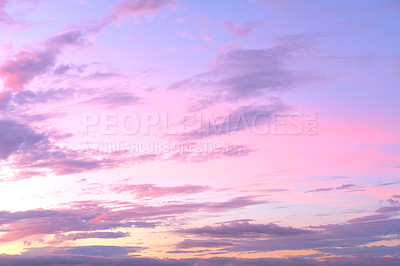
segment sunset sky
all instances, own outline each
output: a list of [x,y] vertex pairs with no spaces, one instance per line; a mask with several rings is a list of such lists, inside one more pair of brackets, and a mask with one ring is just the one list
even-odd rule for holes
[[354,265],[400,265],[400,0],[22,0],[0,0],[0,265],[189,265]]

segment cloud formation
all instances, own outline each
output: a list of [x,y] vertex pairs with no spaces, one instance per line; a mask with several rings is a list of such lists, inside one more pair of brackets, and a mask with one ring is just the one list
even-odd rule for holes
[[144,14],[150,14],[158,11],[168,6],[172,6],[176,4],[176,0],[124,0],[119,2],[112,7],[112,19],[118,19],[122,17],[127,15],[136,16]]
[[314,189],[312,190],[306,191],[306,193],[317,192],[327,192],[337,190],[350,190],[358,188],[359,187],[353,184],[344,184],[342,185],[337,187],[323,188]]
[[[68,208],[56,209],[38,209],[26,211],[14,212],[4,211],[0,212],[0,223],[7,226],[0,228],[3,233],[0,237],[0,242],[5,243],[25,238],[36,235],[54,235],[53,241],[58,242],[88,238],[117,238],[128,236],[128,234],[115,232],[113,235],[106,232],[94,232],[105,230],[136,227],[143,228],[153,228],[158,224],[165,224],[169,219],[173,219],[177,215],[184,216],[187,214],[203,212],[219,213],[260,204],[266,204],[267,201],[255,198],[243,196],[220,202],[186,202],[168,203],[161,205],[153,206],[145,204],[136,204],[132,202],[103,202],[99,201],[79,202],[69,203]],[[123,205],[123,209],[117,205]],[[68,233],[70,232],[82,232],[80,233]],[[111,203],[114,207],[109,207]]]
[[[26,24],[24,20],[20,18],[16,18],[15,15],[8,14],[5,10],[11,2],[12,1],[6,0],[0,0],[0,24],[4,24],[8,26],[12,26],[22,24]],[[35,0],[37,1],[31,0],[19,0],[19,2],[34,3],[36,3],[41,1],[43,0]],[[14,0],[13,3],[17,2],[17,0]]]
[[[396,224],[400,221],[397,219],[388,219],[388,220],[364,222],[337,224],[332,224],[307,227],[313,232],[308,234],[293,235],[284,237],[279,237],[275,236],[262,239],[244,239],[232,246],[222,249],[225,251],[234,251],[238,252],[243,251],[248,252],[252,251],[256,252],[260,252],[280,250],[303,250],[305,249],[326,252],[331,252],[336,255],[346,255],[348,249],[352,249],[354,254],[363,253],[363,248],[367,245],[374,242],[386,240],[391,238],[391,236],[399,234],[400,230]],[[370,253],[382,254],[382,250],[371,248]]]
[[12,154],[18,151],[23,150],[32,149],[42,141],[45,140],[45,136],[41,134],[35,132],[30,126],[22,124],[16,121],[10,120],[0,120],[0,159],[6,159]]
[[57,57],[61,54],[65,47],[70,46],[82,46],[85,42],[85,40],[82,32],[78,31],[69,31],[50,38],[41,43],[39,50],[30,52],[22,51],[13,56],[14,57],[0,65],[0,76],[4,81],[4,85],[6,89],[11,89],[15,91],[22,89],[26,85],[36,77],[47,72],[51,67],[55,65]]
[[123,246],[112,246],[96,245],[91,246],[84,246],[62,247],[50,249],[50,253],[48,247],[47,249],[39,248],[30,248],[22,255],[31,255],[48,254],[73,255],[95,256],[108,257],[125,257],[132,253],[138,253],[146,248],[141,247]]
[[126,237],[130,235],[129,233],[123,232],[84,232],[82,233],[78,233],[62,234],[58,234],[54,236],[53,240],[52,240],[47,244],[52,244],[61,243],[65,241],[83,239],[97,238],[108,239],[114,239]]
[[270,48],[260,49],[232,49],[218,55],[214,61],[213,68],[209,71],[175,83],[169,87],[173,89],[185,89],[189,88],[200,89],[200,88],[214,90],[215,95],[222,95],[224,100],[232,101],[236,101],[240,99],[252,98],[267,95],[267,93],[277,91],[285,91],[299,86],[315,79],[316,75],[308,71],[303,71],[291,70],[287,63],[288,58],[305,45],[304,38],[294,36],[283,43]]
[[400,257],[397,255],[389,257],[387,256],[379,256],[367,254],[343,257],[331,257],[323,260],[311,258],[294,257],[288,258],[262,258],[250,259],[226,257],[215,257],[204,259],[200,258],[180,259],[158,259],[142,257],[141,258],[133,257],[109,257],[78,255],[69,254],[65,255],[58,255],[50,254],[48,255],[35,256],[31,255],[1,255],[0,259],[4,263],[11,266],[15,266],[30,265],[34,266],[51,265],[87,265],[92,266],[105,265],[132,265],[155,266],[165,266],[170,265],[185,266],[194,265],[215,266],[224,265],[228,266],[237,265],[266,265],[289,266],[306,266],[341,265],[364,266],[374,266],[378,265],[397,266],[400,261]]
[[167,160],[177,161],[181,162],[190,163],[198,163],[205,162],[211,160],[226,158],[236,158],[240,157],[245,156],[255,151],[254,149],[245,145],[229,145],[226,147],[222,147],[210,150],[202,151],[196,152],[198,151],[188,151],[184,150],[175,152],[170,155]]
[[231,112],[227,115],[211,119],[201,125],[199,129],[188,132],[181,136],[183,139],[199,139],[212,136],[225,135],[231,133],[235,134],[241,131],[245,131],[255,133],[263,126],[274,120],[275,116],[288,110],[289,108],[278,102],[270,105],[254,106],[242,106]]
[[192,194],[199,193],[209,190],[210,188],[206,186],[187,185],[170,187],[162,187],[152,184],[142,184],[136,185],[124,184],[122,185],[115,185],[111,187],[111,191],[118,193],[126,192],[130,192],[132,194],[137,198],[156,198],[168,196],[188,195]]
[[180,230],[179,232],[184,234],[195,235],[203,237],[218,237],[225,238],[223,237],[234,238],[257,238],[269,236],[287,236],[312,233],[310,230],[299,229],[291,227],[283,227],[276,224],[271,223],[267,224],[259,224],[251,223],[244,221],[238,221],[236,222],[231,222],[213,226],[206,226],[198,228],[191,228]]
[[237,24],[234,22],[230,21],[223,23],[223,27],[230,33],[234,36],[237,37],[244,37],[248,36],[251,31],[261,23],[257,22],[251,21],[241,24]]

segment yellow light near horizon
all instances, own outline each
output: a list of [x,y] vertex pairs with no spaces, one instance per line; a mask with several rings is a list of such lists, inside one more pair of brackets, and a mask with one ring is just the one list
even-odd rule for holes
[[14,242],[3,244],[0,245],[0,254],[13,255],[21,254],[21,253],[23,250],[23,246],[21,245],[21,241],[16,241]]

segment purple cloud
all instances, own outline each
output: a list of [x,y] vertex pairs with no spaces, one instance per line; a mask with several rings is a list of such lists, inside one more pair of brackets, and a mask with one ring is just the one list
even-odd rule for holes
[[306,193],[319,192],[325,192],[337,190],[346,190],[358,188],[359,187],[353,184],[344,184],[338,187],[322,188],[320,188],[307,191],[306,192]]
[[234,222],[224,223],[219,225],[213,226],[206,226],[198,228],[191,228],[187,229],[179,230],[180,233],[205,237],[218,237],[241,238],[256,238],[265,237],[269,235],[274,236],[288,236],[292,235],[307,234],[312,232],[307,230],[290,227],[283,227],[272,223],[266,224],[259,224],[237,221],[239,222]]
[[[311,249],[324,252],[331,252],[336,255],[346,254],[348,249],[360,249],[362,254],[363,246],[373,242],[387,240],[392,236],[400,233],[400,228],[398,227],[399,219],[394,219],[390,220],[338,224],[332,224],[316,226],[310,226],[309,229],[314,233],[288,236],[284,237],[270,236],[263,239],[243,239],[241,240],[235,239],[235,245],[222,249],[223,251],[246,252],[262,252],[280,250],[296,250]],[[383,250],[379,250],[375,255],[381,255]],[[385,254],[391,254],[390,248]],[[357,254],[356,251],[351,254]],[[226,237],[225,239],[230,239]]]
[[210,160],[225,158],[235,158],[247,155],[255,151],[252,149],[244,145],[228,145],[227,147],[223,147],[219,148],[209,151],[200,152],[190,151],[179,151],[172,154],[167,160],[174,160],[182,162],[193,163],[197,163],[204,162]]
[[23,90],[15,94],[13,98],[13,102],[19,105],[25,105],[44,103],[54,102],[64,100],[73,97],[76,92],[73,88],[60,88],[58,89],[49,89],[41,91],[36,92],[29,90]]
[[[95,231],[134,227],[145,228],[153,228],[159,224],[164,224],[178,215],[182,216],[193,213],[206,212],[218,213],[246,207],[254,205],[267,203],[266,201],[250,198],[252,197],[239,197],[226,201],[219,202],[167,203],[162,205],[152,206],[145,204],[136,204],[132,202],[100,202],[96,201],[82,202],[75,202],[68,204],[68,208],[54,209],[39,209],[26,211],[14,212],[4,211],[0,212],[0,224],[8,225],[0,229],[3,233],[0,237],[0,242],[9,242],[35,235],[47,234],[56,235],[55,240],[62,241],[86,238],[90,238],[102,236],[102,238],[115,238],[124,237],[119,234],[115,235],[108,235],[104,233]],[[119,208],[116,210],[109,205],[111,204]],[[70,232],[84,232],[80,233],[66,234]],[[63,235],[58,238],[57,235]]]
[[[174,265],[179,266],[201,265],[208,266],[215,266],[224,265],[228,266],[245,265],[265,265],[288,266],[311,266],[338,265],[367,266],[385,265],[390,266],[397,266],[400,262],[400,258],[398,255],[388,256],[369,254],[365,254],[340,257],[341,256],[328,257],[323,260],[307,257],[296,256],[287,258],[259,258],[251,259],[228,257],[194,258],[186,259],[159,259],[143,257],[113,257],[93,256],[68,254],[62,255],[51,254],[45,255],[25,255],[0,255],[0,260],[6,265],[15,266],[30,265],[34,266],[51,265],[86,265],[90,266],[127,265],[160,266]],[[125,254],[129,247],[121,247],[121,249],[108,248],[107,255],[118,250],[120,254]],[[103,250],[107,249],[103,246]]]
[[122,92],[115,91],[111,92],[106,92],[98,96],[96,96],[84,102],[84,103],[89,104],[94,104],[103,105],[110,108],[115,108],[115,106],[128,105],[140,103],[140,101],[143,99],[141,98],[133,95],[132,93],[128,92]]
[[186,249],[198,247],[211,248],[221,247],[232,246],[234,245],[234,243],[225,241],[204,240],[199,240],[185,239],[177,244],[176,247],[178,249]]
[[44,140],[45,140],[45,136],[41,134],[36,133],[30,126],[19,123],[15,121],[9,120],[0,120],[0,159],[7,159],[10,155],[19,151],[24,150],[31,149]]
[[61,234],[59,234],[55,235],[54,238],[47,244],[52,244],[61,243],[65,241],[83,239],[95,238],[110,239],[114,239],[126,237],[130,235],[129,233],[121,232],[84,232],[82,233]]
[[215,95],[222,95],[223,99],[230,101],[235,101],[240,99],[264,96],[269,92],[287,90],[316,79],[316,75],[308,71],[300,71],[290,70],[285,63],[286,58],[295,53],[301,47],[305,46],[303,37],[293,37],[284,44],[270,48],[249,50],[239,49],[231,50],[218,56],[215,60],[214,67],[209,71],[192,77],[188,79],[179,81],[169,87],[173,89],[200,88],[216,88]]
[[85,42],[85,40],[82,32],[78,31],[69,31],[50,38],[41,44],[41,48],[36,51],[28,52],[22,51],[18,53],[12,58],[0,65],[0,77],[4,80],[4,84],[7,89],[19,90],[31,81],[38,75],[46,73],[56,62],[57,57],[62,53],[63,49],[67,46],[82,46]]
[[[3,23],[7,25],[7,26],[11,26],[21,24],[26,24],[26,23],[23,19],[15,18],[15,16],[13,16],[5,12],[5,10],[9,3],[11,3],[11,1],[7,0],[0,0],[0,23]],[[35,4],[43,0],[20,0],[20,2],[26,2]],[[17,2],[18,1],[14,0],[13,2]]]
[[[146,248],[141,247],[123,246],[112,246],[96,245],[91,246],[80,246],[66,247],[54,248],[50,250],[50,253],[54,254],[73,255],[97,256],[108,257],[123,257],[127,256],[131,253],[138,253]],[[29,255],[48,254],[49,252],[49,248],[30,248],[22,254]]]
[[246,22],[242,24],[237,24],[234,22],[230,21],[224,23],[223,26],[226,30],[234,36],[237,37],[244,37],[248,36],[251,31],[260,24],[259,22],[249,21],[251,22]]
[[123,185],[116,185],[112,186],[110,190],[117,193],[128,192],[132,193],[137,198],[156,198],[168,196],[187,195],[191,194],[200,193],[210,189],[209,187],[205,186],[187,185],[171,187],[160,187],[156,185],[152,184],[145,184],[135,185],[125,184]]
[[216,121],[209,120],[198,129],[184,134],[181,137],[185,139],[198,139],[213,136],[223,135],[231,133],[236,133],[240,131],[248,130],[250,132],[258,127],[262,126],[273,120],[274,116],[287,110],[289,108],[280,103],[275,103],[275,104],[259,106],[243,106],[238,108],[227,115],[215,119]]
[[0,22],[3,22],[7,20],[7,16],[5,12],[4,11],[5,6],[6,4],[6,0],[0,0]]
[[150,14],[158,11],[166,7],[175,5],[176,1],[174,0],[123,0],[116,4],[112,7],[113,19],[118,19],[122,17],[127,15],[136,16],[144,14]]

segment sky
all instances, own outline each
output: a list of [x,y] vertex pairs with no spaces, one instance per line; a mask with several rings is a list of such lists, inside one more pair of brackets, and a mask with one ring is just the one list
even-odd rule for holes
[[0,264],[11,265],[346,265],[400,265],[400,2],[396,0],[234,0],[230,1],[214,0],[0,0]]

